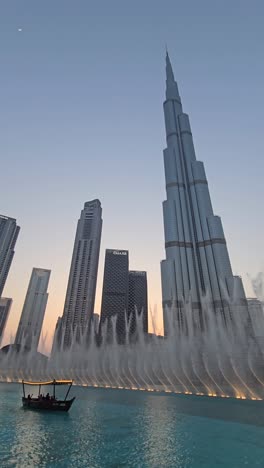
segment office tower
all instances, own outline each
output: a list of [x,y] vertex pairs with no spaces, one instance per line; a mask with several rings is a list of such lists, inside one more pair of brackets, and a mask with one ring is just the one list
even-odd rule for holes
[[73,335],[76,335],[77,341],[85,329],[89,328],[93,314],[96,289],[98,265],[101,239],[102,225],[102,210],[100,201],[96,199],[85,203],[78,222],[69,277],[64,308],[61,326],[63,343],[58,342],[56,346],[66,348],[71,345]]
[[47,290],[51,271],[46,269],[37,268],[33,268],[27,292],[15,339],[15,344],[21,346],[26,349],[37,350],[47,303],[48,295]]
[[166,54],[166,97],[164,108],[167,146],[164,152],[164,160],[167,198],[163,203],[166,259],[161,262],[162,294],[163,302],[165,335],[168,331],[169,322],[172,318],[179,328],[187,332],[187,325],[183,305],[187,300],[191,304],[194,324],[197,327],[204,326],[201,310],[201,304],[206,294],[211,306],[216,314],[220,314],[225,322],[230,318],[229,298],[236,298],[238,304],[246,304],[244,289],[240,277],[233,276],[223,229],[220,217],[214,215],[211,202],[206,175],[203,163],[196,159],[188,115],[183,112],[181,100],[168,54]]
[[1,299],[0,297],[0,345],[4,334],[4,332],[5,328],[9,314],[12,303],[12,299],[10,298],[6,298],[2,297]]
[[129,256],[127,250],[117,250],[107,249],[105,256],[104,274],[101,311],[100,334],[105,328],[107,332],[108,341],[113,341],[115,330],[113,330],[113,325],[115,325],[117,342],[121,344],[125,341],[126,327],[126,315],[128,308],[128,274]]
[[1,297],[5,284],[14,254],[14,249],[20,228],[16,224],[16,220],[2,215],[0,215],[0,297]]
[[148,333],[148,306],[147,283],[147,273],[144,271],[129,271],[129,279],[128,302],[128,318],[130,325],[130,334],[135,335],[137,324],[136,319],[136,315],[138,315],[139,324],[142,326],[144,333]]

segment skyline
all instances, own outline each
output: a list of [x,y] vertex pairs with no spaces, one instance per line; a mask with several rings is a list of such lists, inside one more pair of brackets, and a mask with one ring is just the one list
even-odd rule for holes
[[[47,37],[45,17],[41,21],[41,8],[49,8],[50,2],[40,8],[36,23],[32,22],[37,6],[23,20],[29,27],[22,25],[22,33],[14,28],[14,22],[1,23],[1,35],[7,40],[2,48],[5,76],[1,95],[3,94],[5,112],[2,114],[4,138],[1,144],[1,154],[5,155],[4,170],[5,177],[0,187],[1,213],[16,218],[21,231],[16,245],[16,252],[3,295],[14,298],[3,344],[9,341],[10,331],[15,332],[22,308],[28,275],[36,264],[53,270],[44,329],[50,328],[51,336],[58,316],[61,316],[69,271],[76,219],[78,219],[79,207],[86,201],[97,197],[102,201],[104,221],[95,312],[100,312],[104,249],[111,247],[130,250],[131,268],[148,272],[150,306],[158,304],[161,317],[160,259],[164,258],[162,202],[165,198],[162,151],[165,147],[162,103],[164,99],[165,67],[164,67],[164,41],[161,36],[166,36],[171,59],[187,113],[191,115],[194,140],[198,159],[205,163],[215,210],[222,217],[234,274],[242,275],[248,295],[251,295],[246,274],[256,275],[263,270],[263,257],[260,256],[264,224],[261,216],[263,153],[261,110],[264,93],[261,94],[264,66],[257,60],[262,46],[257,34],[264,36],[255,10],[254,22],[250,8],[245,21],[232,4],[229,8],[229,19],[238,18],[235,26],[227,23],[223,43],[220,43],[223,15],[214,33],[210,32],[211,52],[202,47],[206,42],[206,32],[194,44],[196,25],[188,42],[180,40],[183,24],[176,32],[167,11],[168,28],[164,34],[164,12],[158,17],[158,6],[154,7],[153,26],[147,20],[147,7],[142,7],[143,16],[140,17],[138,44],[130,44],[135,17],[132,16],[131,29],[125,35],[124,26],[120,24],[116,34],[113,33],[116,25],[114,16],[110,18],[103,17],[99,32],[106,26],[111,33],[109,43],[98,39],[98,32],[90,29],[88,34],[85,23],[81,20],[81,11],[72,18],[69,4],[65,16],[58,18],[58,6],[54,6],[54,16],[49,23],[49,37]],[[54,41],[58,28],[64,40],[55,41],[54,48],[61,58],[56,65],[49,41]],[[68,190],[74,166],[78,163],[78,177],[74,177],[74,191]],[[53,250],[49,226],[51,224],[58,237]],[[150,38],[150,30],[157,28],[157,34]],[[71,64],[64,59],[68,52]],[[231,36],[230,49],[225,49]],[[22,192],[20,188],[21,180],[25,183]],[[98,172],[98,180],[90,175]],[[29,60],[35,57],[34,68]],[[29,107],[26,106],[29,98],[33,101]],[[245,35],[244,22],[249,26]],[[130,180],[136,180],[135,190]],[[4,7],[9,15],[12,8]],[[93,38],[92,44],[83,39]],[[39,46],[42,54],[35,55]],[[31,203],[35,194],[37,203]],[[230,166],[227,174],[223,167]],[[124,119],[124,112],[128,112],[128,118]],[[184,17],[184,7],[179,7]],[[254,24],[254,36],[250,28]],[[81,32],[76,34],[78,24]],[[247,119],[243,113],[247,109]]]

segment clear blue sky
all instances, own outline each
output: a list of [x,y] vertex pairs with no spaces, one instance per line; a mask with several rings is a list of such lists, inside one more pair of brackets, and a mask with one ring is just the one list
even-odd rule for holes
[[1,61],[0,112],[0,156],[1,160],[0,213],[16,217],[21,229],[14,259],[4,293],[14,299],[7,330],[8,338],[16,329],[32,267],[51,268],[50,297],[45,320],[45,329],[52,333],[57,318],[62,312],[77,220],[84,202],[97,197],[102,203],[104,219],[96,307],[99,312],[105,247],[130,249],[130,268],[148,270],[150,304],[160,307],[160,260],[164,258],[162,205],[165,195],[162,149],[166,146],[162,105],[165,89],[165,47],[167,43],[185,110],[190,116],[197,159],[204,161],[215,213],[222,217],[234,273],[242,275],[250,295],[248,275],[254,276],[264,269],[263,238],[264,225],[263,218],[263,153],[264,64],[263,57],[264,31],[263,25],[264,5],[262,1],[235,1],[121,0],[102,1],[76,0],[2,0],[0,7],[0,57]]

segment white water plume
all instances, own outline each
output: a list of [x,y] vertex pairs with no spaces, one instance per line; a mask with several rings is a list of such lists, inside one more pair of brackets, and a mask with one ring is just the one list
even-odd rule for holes
[[253,289],[253,290],[256,296],[260,301],[264,301],[264,274],[263,272],[259,272],[256,276],[255,278],[251,278],[250,277]]
[[[206,327],[202,329],[192,320],[193,312],[189,302],[181,311],[188,325],[188,333],[183,333],[179,327],[174,309],[167,310],[170,334],[166,337],[144,333],[141,314],[137,314],[136,323],[136,335],[131,339],[131,322],[126,324],[124,344],[119,344],[115,317],[110,327],[112,331],[111,340],[107,334],[109,329],[105,325],[99,333],[93,326],[88,330],[74,331],[71,347],[63,350],[59,344],[54,348],[51,358],[46,359],[38,353],[31,351],[16,351],[12,345],[7,353],[0,352],[0,381],[18,381],[22,379],[34,379],[73,378],[76,384],[103,387],[138,389],[183,393],[204,394],[215,396],[231,396],[241,398],[264,399],[264,370],[263,366],[264,348],[264,319],[260,316],[257,336],[251,324],[250,309],[230,302],[229,307],[232,313],[224,319],[211,308],[205,300],[201,313],[206,319]],[[63,337],[64,332],[63,328],[59,331]],[[252,316],[255,321],[256,310]]]

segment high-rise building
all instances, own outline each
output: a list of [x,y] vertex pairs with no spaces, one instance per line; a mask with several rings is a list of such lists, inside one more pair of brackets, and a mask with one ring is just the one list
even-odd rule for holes
[[38,268],[33,268],[27,292],[18,327],[15,339],[15,344],[20,345],[24,348],[33,350],[37,350],[47,303],[48,296],[47,290],[51,271],[46,269]]
[[[126,328],[126,316],[128,308],[128,279],[129,255],[127,250],[119,250],[107,249],[105,256],[104,274],[101,311],[100,332],[106,327],[107,331],[108,340],[112,340],[114,336],[113,324],[116,328],[116,335],[118,343],[123,343],[125,338]],[[103,326],[106,321],[105,327]]]
[[20,228],[17,225],[15,219],[1,215],[0,216],[0,297],[1,297],[5,284],[14,254],[14,249]]
[[98,266],[102,227],[102,210],[100,201],[96,199],[85,203],[78,222],[69,277],[64,308],[62,320],[60,323],[61,332],[60,333],[64,343],[58,342],[56,346],[66,348],[71,345],[73,335],[76,334],[76,339],[78,339],[79,334],[89,327],[93,315],[96,289]]
[[130,334],[134,336],[137,329],[137,320],[136,316],[138,316],[139,323],[142,322],[140,325],[145,333],[148,333],[148,306],[147,283],[147,273],[144,271],[129,271],[129,277],[128,300],[128,319],[130,323]]
[[220,217],[214,215],[209,192],[207,180],[203,163],[196,159],[188,115],[183,112],[181,100],[168,54],[166,54],[166,97],[164,108],[167,146],[164,152],[164,159],[167,199],[163,202],[166,260],[161,261],[162,294],[163,302],[165,335],[168,330],[168,320],[175,319],[180,328],[186,330],[187,325],[185,320],[183,306],[186,301],[190,302],[192,307],[194,324],[202,326],[201,302],[206,294],[215,313],[220,313],[225,321],[230,314],[229,299],[235,297],[238,303],[242,304],[246,303],[243,285],[240,277],[233,276],[223,229]]
[[0,297],[0,345],[4,334],[4,332],[5,328],[9,314],[12,303],[12,299],[10,298],[6,298],[2,297],[1,299]]

